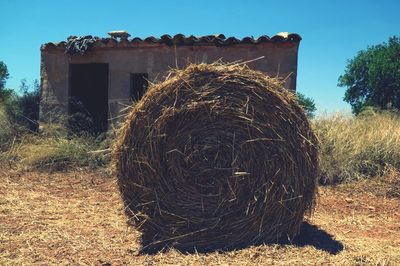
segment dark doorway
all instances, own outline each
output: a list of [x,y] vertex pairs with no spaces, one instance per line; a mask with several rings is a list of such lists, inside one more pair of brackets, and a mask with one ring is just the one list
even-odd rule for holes
[[68,122],[71,131],[75,133],[87,132],[95,134],[107,131],[108,123],[107,124],[108,114],[108,64],[102,63],[93,63],[91,64],[70,64],[69,69],[69,118]]
[[148,85],[148,74],[146,73],[131,73],[130,78],[130,90],[131,100],[134,101],[138,101],[140,100],[147,89]]

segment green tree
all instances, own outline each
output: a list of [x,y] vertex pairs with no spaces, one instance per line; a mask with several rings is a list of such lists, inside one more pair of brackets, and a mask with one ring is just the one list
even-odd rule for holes
[[11,89],[4,89],[0,99],[1,104],[8,117],[14,124],[30,130],[35,132],[38,128],[39,109],[40,95],[40,87],[38,81],[34,80],[32,85],[27,83],[26,79],[22,79],[19,88],[19,93]]
[[38,128],[39,111],[40,97],[40,87],[39,83],[37,79],[34,80],[32,85],[28,85],[26,79],[22,79],[20,86],[20,94],[18,98],[20,112],[21,112],[20,116],[24,121],[26,127],[35,132]]
[[313,99],[309,97],[307,97],[303,94],[299,92],[296,93],[299,105],[302,106],[306,114],[309,118],[314,118],[316,109],[316,107]]
[[344,74],[339,77],[338,87],[339,86],[348,88],[345,93],[344,100],[350,104],[354,113],[358,115],[364,108],[369,106],[376,107],[383,109],[400,109],[400,38],[395,36],[390,38],[388,42],[368,47],[364,50],[360,51],[354,58],[348,61]]
[[9,77],[8,70],[6,64],[2,61],[0,61],[0,103],[2,108],[7,116],[7,118],[15,124],[34,131],[38,130],[38,125],[40,96],[40,86],[38,80],[34,80],[32,85],[29,85],[26,80],[27,79],[22,79],[19,88],[19,93],[15,90],[11,89],[6,89],[5,86],[6,81]]
[[7,79],[8,79],[9,75],[8,70],[6,64],[2,61],[0,61],[0,92],[5,88],[5,84]]

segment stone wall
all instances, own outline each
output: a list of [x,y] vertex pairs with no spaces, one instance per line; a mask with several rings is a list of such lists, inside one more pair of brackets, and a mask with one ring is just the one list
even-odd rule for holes
[[42,97],[40,118],[42,122],[53,122],[68,113],[69,64],[90,63],[109,63],[109,81],[108,88],[110,117],[117,117],[124,104],[129,104],[130,92],[130,73],[148,73],[150,82],[163,79],[167,71],[171,68],[182,68],[189,63],[210,63],[220,59],[225,62],[246,61],[264,56],[265,58],[248,63],[248,66],[272,76],[285,79],[285,87],[295,92],[296,86],[298,43],[286,42],[282,43],[240,44],[219,47],[214,45],[185,46],[151,45],[142,44],[135,47],[94,47],[84,55],[66,55],[63,49],[58,48],[41,50],[41,75]]

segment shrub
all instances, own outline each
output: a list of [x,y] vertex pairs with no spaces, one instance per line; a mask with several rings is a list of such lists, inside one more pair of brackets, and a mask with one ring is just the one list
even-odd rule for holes
[[26,83],[26,80],[22,80],[20,87],[21,94],[18,98],[18,104],[20,111],[19,117],[20,123],[32,131],[37,131],[38,129],[39,112],[40,96],[40,88],[39,84],[37,80],[34,81],[32,86],[28,86]]
[[4,106],[0,103],[0,152],[8,150],[10,144],[11,144],[14,134],[13,126],[6,113]]
[[20,161],[25,167],[43,170],[63,170],[74,169],[82,167],[94,167],[106,165],[108,160],[107,154],[96,152],[102,145],[102,140],[95,139],[90,136],[68,137],[63,136],[53,137],[49,137],[34,136],[25,139],[18,149],[18,154]]
[[19,126],[31,131],[37,131],[38,127],[39,112],[40,94],[40,90],[39,85],[37,80],[34,81],[32,86],[28,85],[25,79],[21,80],[20,91],[21,92],[17,93],[13,90],[9,89],[5,89],[1,91],[0,96],[0,101],[10,121]]
[[[25,127],[15,122],[11,116],[16,113],[6,111],[5,104],[0,102],[0,164],[4,166],[8,164],[20,168],[47,170],[65,170],[83,167],[95,167],[107,165],[111,155],[108,151],[108,144],[110,146],[112,134],[108,135],[104,134],[97,137],[94,137],[88,134],[74,135],[68,134],[66,129],[61,125],[43,125],[44,129],[41,133],[32,131]],[[9,97],[9,103],[11,102]]]

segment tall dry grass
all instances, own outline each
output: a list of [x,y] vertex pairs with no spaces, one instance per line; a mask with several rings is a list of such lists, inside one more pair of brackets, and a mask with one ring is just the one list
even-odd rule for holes
[[47,125],[43,131],[39,132],[33,132],[28,129],[17,124],[8,116],[3,105],[0,102],[0,167],[5,167],[29,169],[50,170],[75,170],[81,167],[95,167],[108,165],[111,153],[107,151],[110,144],[110,136],[104,135],[95,137],[91,135],[69,135],[64,126],[54,125]]
[[103,141],[90,136],[81,136],[67,137],[66,135],[54,136],[49,136],[35,135],[33,136],[25,137],[20,143],[12,148],[9,153],[14,158],[15,158],[19,165],[26,168],[44,170],[75,170],[82,167],[95,167],[107,165],[109,160],[107,153],[97,152],[103,149]]
[[321,178],[323,182],[336,182],[349,181],[364,178],[368,178],[383,175],[387,169],[400,169],[400,117],[397,113],[389,112],[378,112],[370,111],[355,117],[350,115],[338,114],[330,116],[320,116],[313,121],[314,128],[320,141],[320,154]]
[[[397,113],[369,111],[356,117],[350,115],[338,114],[327,116],[320,116],[312,120],[313,127],[320,141],[320,152],[321,182],[326,183],[332,183],[362,179],[385,175],[392,176],[393,171],[400,172],[400,115]],[[62,170],[89,167],[108,166],[110,156],[109,147],[113,141],[113,133],[96,138],[89,135],[69,136],[63,127],[55,125],[47,125],[45,130],[40,133],[33,133],[13,123],[0,103],[0,167],[7,165],[14,167],[32,168],[46,170]],[[396,178],[395,183],[400,188],[400,178]]]

